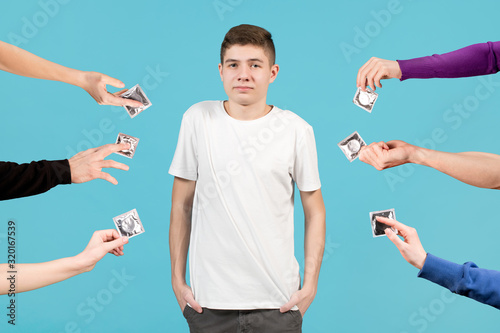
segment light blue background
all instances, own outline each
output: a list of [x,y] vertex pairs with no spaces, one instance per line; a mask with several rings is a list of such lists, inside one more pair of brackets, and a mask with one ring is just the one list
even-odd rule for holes
[[[268,102],[296,112],[314,127],[327,214],[327,244],[316,298],[304,320],[304,332],[459,332],[499,330],[498,312],[494,308],[451,294],[440,287],[416,277],[418,270],[405,262],[388,238],[372,238],[368,212],[395,207],[398,220],[417,228],[426,251],[458,263],[473,260],[481,267],[500,270],[500,255],[498,201],[500,192],[471,187],[426,167],[397,168],[380,172],[358,160],[350,164],[335,144],[357,129],[366,142],[399,139],[415,144],[431,138],[433,129],[442,128],[447,139],[435,144],[436,149],[453,152],[480,151],[499,153],[499,76],[486,77],[497,84],[491,96],[485,100],[455,130],[443,117],[447,110],[474,93],[481,81],[477,79],[385,81],[372,115],[353,105],[357,69],[372,56],[390,59],[404,59],[450,51],[471,44],[498,39],[498,1],[399,1],[398,12],[380,26],[372,14],[386,9],[391,1],[251,1],[247,0],[193,1],[91,1],[71,1],[59,5],[58,12],[43,22],[43,9],[38,1],[20,1],[4,4],[0,16],[0,39],[9,42],[14,34],[21,36],[25,21],[39,20],[41,27],[20,46],[49,60],[77,69],[98,71],[123,80],[128,88],[143,81],[152,68],[167,73],[145,91],[154,105],[133,120],[121,108],[97,105],[84,91],[73,86],[0,73],[2,108],[0,124],[1,160],[23,163],[33,160],[66,158],[70,152],[115,141],[118,131],[141,138],[133,161],[114,154],[109,158],[129,164],[130,172],[110,171],[120,182],[117,187],[101,180],[85,184],[58,187],[40,196],[0,202],[0,261],[6,261],[6,221],[17,220],[20,262],[42,262],[77,254],[84,249],[94,230],[113,228],[112,217],[136,207],[147,232],[130,240],[124,257],[106,256],[93,271],[52,286],[18,295],[18,315],[15,329],[6,324],[7,297],[0,297],[0,330],[24,332],[65,332],[65,325],[73,321],[82,332],[188,332],[171,288],[168,237],[172,177],[167,172],[175,147],[182,114],[191,105],[201,100],[226,98],[217,71],[220,44],[229,27],[243,23],[261,25],[273,33],[281,72],[269,91]],[[109,282],[114,283],[114,273],[124,271],[134,278],[98,312],[85,305],[88,298],[110,295]],[[372,36],[348,58],[341,52],[341,42],[355,46],[355,30],[369,28]],[[296,222],[296,257],[303,264],[303,213],[297,197]],[[114,128],[100,137],[95,133],[107,118]],[[214,4],[225,3],[229,9],[219,16]],[[84,131],[94,132],[93,143],[89,143]],[[428,309],[430,316],[424,316],[421,309]]]

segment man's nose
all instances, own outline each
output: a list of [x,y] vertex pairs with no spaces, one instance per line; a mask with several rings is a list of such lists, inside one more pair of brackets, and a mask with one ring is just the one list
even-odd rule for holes
[[249,79],[249,68],[245,66],[241,66],[243,67],[240,67],[240,70],[238,74],[238,80],[241,81],[248,81]]

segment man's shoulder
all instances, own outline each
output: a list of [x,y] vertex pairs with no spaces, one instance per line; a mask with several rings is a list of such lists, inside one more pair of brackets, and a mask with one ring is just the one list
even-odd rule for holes
[[196,117],[201,115],[204,113],[208,113],[213,112],[218,108],[220,107],[221,101],[203,101],[195,104],[190,107],[189,108],[184,114],[185,117]]
[[282,109],[278,107],[275,106],[276,110],[275,114],[279,118],[285,123],[288,123],[297,129],[308,129],[313,127],[297,114],[289,110]]

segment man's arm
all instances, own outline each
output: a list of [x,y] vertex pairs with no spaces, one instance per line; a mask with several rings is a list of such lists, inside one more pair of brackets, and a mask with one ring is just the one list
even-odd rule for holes
[[416,78],[452,78],[476,76],[497,73],[500,69],[500,42],[488,42],[468,46],[451,52],[406,60],[402,60],[392,61],[373,57],[368,61],[358,70],[357,81],[357,86],[364,90],[368,84],[374,90],[378,87],[382,87],[380,80],[383,79],[398,78],[402,81],[407,79]]
[[[96,263],[104,257],[107,252],[111,253],[117,256],[123,255],[123,245],[129,242],[127,237],[120,237],[116,230],[110,229],[95,232],[84,251],[75,256],[42,263],[30,264],[15,264],[16,275],[15,280],[15,293],[19,293],[36,289],[62,281],[79,274],[90,271],[95,267]],[[12,275],[7,272],[11,270],[8,264],[0,264],[0,295],[6,294],[11,292],[11,282],[7,279]]]
[[324,251],[326,227],[326,215],[325,208],[322,196],[321,189],[309,192],[300,191],[304,211],[305,221],[305,241],[304,245],[305,257],[304,279],[302,288],[291,296],[291,300],[280,308],[281,312],[289,311],[293,306],[297,305],[303,316],[315,297],[317,290],[318,279]]
[[0,41],[0,70],[9,72],[18,75],[41,79],[59,81],[77,86],[85,90],[100,104],[121,106],[126,105],[134,107],[140,107],[143,103],[129,99],[120,98],[108,92],[106,89],[107,84],[120,88],[125,87],[124,83],[116,79],[100,73],[94,72],[86,72],[62,66],[39,57],[31,53],[13,45]]
[[127,149],[131,146],[127,143],[110,144],[80,152],[68,160],[52,161],[44,161],[32,162],[28,164],[20,164],[9,162],[0,162],[0,200],[5,200],[35,195],[43,193],[60,184],[83,183],[99,178],[106,180],[116,185],[118,183],[116,179],[109,174],[101,170],[104,168],[114,168],[124,170],[130,169],[127,165],[111,160],[105,160],[103,159],[112,153]]
[[477,301],[494,307],[500,310],[500,272],[481,268],[472,262],[468,262],[462,265],[445,260],[434,256],[428,252],[427,258],[422,268],[418,274],[419,277],[440,285],[450,290],[451,292],[471,298]]
[[19,164],[11,162],[0,162],[0,200],[5,200],[34,195],[43,193],[60,184],[71,184],[71,172],[68,160],[50,161],[43,160],[24,164]]
[[170,223],[169,238],[171,265],[171,278],[173,290],[182,312],[188,302],[193,309],[200,313],[202,312],[202,308],[195,300],[191,289],[186,282],[186,264],[190,239],[191,226],[192,208],[196,184],[196,181],[187,180],[175,176],[172,193],[172,203]]
[[395,140],[394,141],[373,143],[368,146],[362,148],[360,155],[360,160],[375,167],[378,171],[407,163],[413,163],[428,166],[470,185],[483,188],[500,189],[500,155],[478,152],[471,152],[451,153],[432,150],[412,145],[403,141]]
[[420,270],[418,276],[440,285],[448,289],[452,292],[465,296],[494,307],[500,310],[500,272],[496,271],[478,268],[474,263],[470,262],[461,265],[444,260],[425,252],[420,241],[416,230],[405,225],[395,220],[388,219],[383,217],[377,217],[378,221],[386,224],[397,229],[399,235],[403,237],[404,241],[399,238],[390,228],[385,229],[385,233],[400,251],[405,260]]

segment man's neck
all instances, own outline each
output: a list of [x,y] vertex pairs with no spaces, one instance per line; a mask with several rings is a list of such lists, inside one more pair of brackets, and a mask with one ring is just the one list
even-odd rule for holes
[[224,106],[225,110],[228,114],[230,116],[238,120],[248,121],[253,120],[260,118],[264,116],[271,111],[272,107],[266,104],[265,100],[261,102],[250,105],[243,105],[233,102],[229,100],[224,102]]

